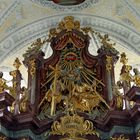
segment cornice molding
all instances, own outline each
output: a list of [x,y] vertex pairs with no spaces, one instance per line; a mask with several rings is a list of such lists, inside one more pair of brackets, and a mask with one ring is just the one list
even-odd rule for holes
[[128,26],[124,25],[121,23],[106,18],[88,14],[74,13],[67,13],[65,14],[55,15],[44,18],[27,25],[20,28],[6,36],[3,40],[0,41],[0,56],[1,62],[9,56],[12,55],[21,49],[26,45],[31,42],[37,38],[46,36],[48,34],[48,30],[53,27],[55,27],[58,23],[60,21],[66,16],[70,15],[74,15],[75,18],[81,22],[81,26],[88,26],[93,27],[93,29],[106,33],[118,40],[127,46],[129,50],[130,50],[138,54],[140,54],[140,33],[136,32],[133,28],[131,28]]

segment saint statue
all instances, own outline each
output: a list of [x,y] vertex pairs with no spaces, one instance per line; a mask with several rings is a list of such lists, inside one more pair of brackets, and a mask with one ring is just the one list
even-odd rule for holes
[[136,86],[140,87],[140,73],[138,69],[136,68],[134,68],[133,71],[135,75],[133,76],[133,80],[136,85]]
[[28,97],[28,92],[29,90],[27,88],[23,87],[21,88],[21,92],[20,92],[22,96],[20,100],[19,101],[19,108],[20,112],[24,112],[27,111],[27,107]]
[[4,92],[6,88],[7,90],[8,88],[8,87],[6,83],[6,81],[3,77],[3,72],[0,72],[0,93]]

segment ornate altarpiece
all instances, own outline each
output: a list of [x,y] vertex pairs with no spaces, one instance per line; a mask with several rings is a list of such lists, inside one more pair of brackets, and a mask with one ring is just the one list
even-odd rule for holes
[[[108,139],[117,140],[134,140],[139,139],[139,107],[140,79],[138,71],[135,69],[135,75],[131,76],[129,72],[133,68],[127,64],[127,59],[124,53],[121,55],[120,62],[123,64],[120,76],[120,80],[115,85],[114,67],[119,58],[119,53],[113,46],[116,44],[111,44],[108,35],[103,35],[98,32],[94,31],[89,27],[85,27],[81,28],[79,21],[75,21],[73,17],[69,16],[59,23],[57,28],[50,29],[50,34],[48,39],[46,40],[37,39],[26,52],[24,55],[24,59],[23,64],[28,68],[28,88],[21,87],[22,76],[19,70],[21,64],[18,59],[15,60],[14,65],[17,69],[9,73],[13,76],[12,82],[13,86],[9,88],[6,84],[6,80],[2,78],[2,72],[0,79],[0,116],[1,128],[0,126],[1,135],[0,139],[5,140],[83,140],[110,140]],[[89,32],[97,36],[100,42],[101,47],[99,48],[97,56],[92,56],[88,51],[90,41]],[[50,42],[53,53],[49,58],[44,59],[44,52],[40,49],[46,42]],[[123,94],[120,94],[119,89],[123,88]],[[136,82],[132,87],[130,82]],[[125,104],[125,109],[123,109],[123,101]],[[133,105],[129,103],[133,101]]]

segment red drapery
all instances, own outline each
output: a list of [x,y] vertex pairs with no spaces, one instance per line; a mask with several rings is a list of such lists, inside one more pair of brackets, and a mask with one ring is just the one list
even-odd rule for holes
[[85,47],[85,43],[83,39],[81,39],[78,37],[73,33],[71,34],[67,34],[63,36],[62,36],[60,40],[55,43],[57,44],[53,47],[57,50],[62,50],[67,44],[70,39],[72,43],[78,48],[84,48]]

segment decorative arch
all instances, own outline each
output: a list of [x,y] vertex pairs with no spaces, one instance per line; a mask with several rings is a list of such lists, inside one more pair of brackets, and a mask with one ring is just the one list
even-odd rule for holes
[[26,46],[26,44],[30,43],[31,42],[37,38],[43,37],[47,35],[49,29],[58,24],[59,21],[65,16],[74,14],[76,19],[80,20],[81,24],[81,26],[88,26],[93,27],[93,29],[109,34],[111,36],[112,36],[124,44],[126,44],[130,50],[138,54],[140,54],[140,34],[135,30],[130,27],[118,22],[114,21],[110,19],[93,15],[89,14],[73,13],[67,13],[65,14],[59,14],[50,16],[36,21],[24,26],[9,34],[2,40],[0,42],[0,49],[1,47],[0,56],[1,61],[0,63],[10,55],[12,55],[18,51],[22,48]]

